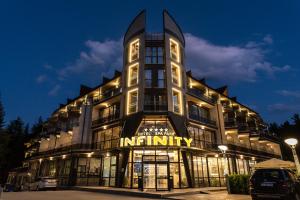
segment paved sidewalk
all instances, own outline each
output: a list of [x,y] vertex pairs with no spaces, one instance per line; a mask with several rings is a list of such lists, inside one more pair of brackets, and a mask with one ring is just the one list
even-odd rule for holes
[[[155,200],[155,198],[145,198],[128,196],[124,196],[116,195],[113,193],[108,194],[92,192],[77,191],[67,190],[62,191],[50,191],[28,192],[9,192],[3,194],[3,200],[121,200],[119,199],[126,200]],[[182,200],[251,200],[250,195],[228,195],[226,191],[220,192],[212,192],[209,194],[198,194],[188,195],[169,197],[166,199]],[[167,198],[160,198],[165,199]]]
[[174,197],[172,197],[172,199],[183,200],[251,200],[251,196],[249,195],[243,195],[229,194],[225,191],[220,191],[222,192],[212,192],[209,194],[199,194],[189,195]]
[[106,187],[102,187],[96,186],[98,187],[84,186],[77,186],[73,187],[65,188],[68,189],[82,191],[95,192],[102,193],[122,195],[131,196],[143,197],[154,198],[158,198],[158,199],[162,198],[166,198],[176,196],[186,195],[199,194],[207,194],[211,192],[222,191],[226,191],[226,187],[212,187],[196,188],[178,189],[174,189],[170,191],[163,191],[147,190],[141,191],[137,189],[116,188]]

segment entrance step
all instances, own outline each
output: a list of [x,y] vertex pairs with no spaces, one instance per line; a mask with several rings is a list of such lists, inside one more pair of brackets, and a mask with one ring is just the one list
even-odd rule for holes
[[94,186],[96,187],[90,186],[73,186],[69,187],[63,187],[60,189],[76,190],[81,191],[94,192],[121,195],[140,197],[146,198],[165,199],[172,197],[185,195],[198,194],[209,194],[213,192],[224,191],[226,191],[226,187],[212,187],[196,188],[178,189],[174,189],[170,191],[160,191],[146,190],[142,191],[135,189],[120,188],[104,187]]

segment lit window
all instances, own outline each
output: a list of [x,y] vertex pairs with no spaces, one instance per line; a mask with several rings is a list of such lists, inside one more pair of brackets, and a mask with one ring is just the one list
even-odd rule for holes
[[136,40],[130,43],[129,54],[129,63],[131,63],[133,61],[137,60],[139,57],[139,39]]
[[128,73],[128,87],[136,85],[138,82],[138,64],[133,65],[129,66]]
[[182,109],[181,96],[181,92],[179,90],[173,89],[173,97],[172,95],[173,103],[173,110],[175,113],[182,114]]
[[132,90],[128,92],[127,105],[127,114],[131,114],[137,112],[138,108],[138,93],[137,89],[133,90]]
[[179,47],[178,43],[174,40],[170,39],[170,54],[171,58],[179,63],[180,61],[180,56],[179,58],[180,53],[179,51]]
[[172,80],[173,84],[177,85],[177,86],[181,87],[181,80],[180,71],[180,67],[177,65],[173,63],[171,65],[172,70],[171,68],[172,72]]

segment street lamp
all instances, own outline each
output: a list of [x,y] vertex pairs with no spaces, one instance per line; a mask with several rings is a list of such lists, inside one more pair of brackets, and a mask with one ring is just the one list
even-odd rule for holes
[[226,152],[228,149],[229,148],[225,145],[218,145],[219,150],[221,150],[221,153],[222,151],[225,166],[224,167],[224,175],[226,176],[228,173],[228,169],[226,156]]
[[287,144],[291,147],[294,159],[295,164],[296,166],[297,174],[299,177],[300,173],[300,165],[299,161],[295,148],[298,142],[298,140],[294,138],[287,138],[289,139],[284,140],[286,144]]

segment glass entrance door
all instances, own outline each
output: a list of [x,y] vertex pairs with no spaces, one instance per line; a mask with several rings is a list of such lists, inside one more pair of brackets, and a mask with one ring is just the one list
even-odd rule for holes
[[157,190],[168,190],[168,164],[166,163],[157,163],[156,167],[157,171],[156,177],[157,185]]
[[146,189],[155,189],[155,164],[148,163],[144,163],[143,168],[143,187]]

